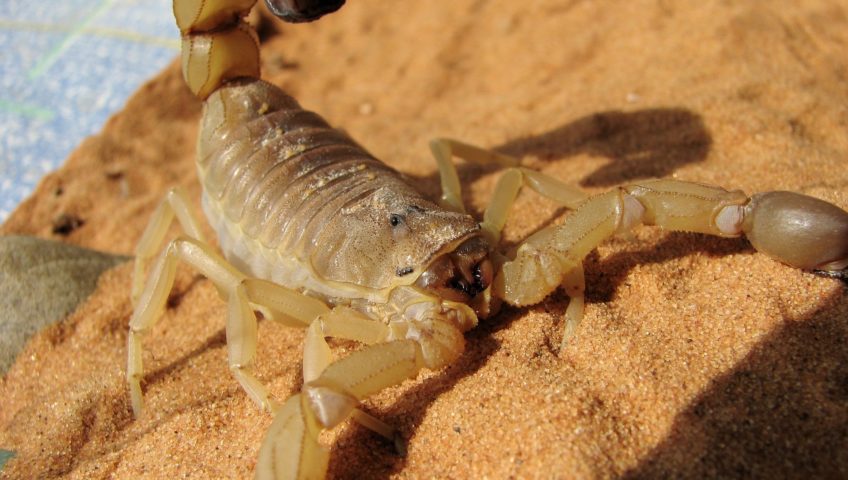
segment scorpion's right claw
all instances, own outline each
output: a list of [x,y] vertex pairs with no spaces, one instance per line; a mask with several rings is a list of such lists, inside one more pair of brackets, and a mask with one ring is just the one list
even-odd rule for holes
[[843,272],[837,275],[846,276],[844,271],[848,265],[848,212],[830,203],[808,196],[796,193],[783,191],[761,193],[753,195],[744,209],[741,228],[753,246],[758,250],[788,265],[807,270],[818,270],[826,272]]
[[304,479],[324,478],[328,463],[329,451],[318,443],[318,436],[321,428],[308,405],[305,396],[298,394],[289,398],[277,412],[260,448],[256,469],[255,479],[260,480]]

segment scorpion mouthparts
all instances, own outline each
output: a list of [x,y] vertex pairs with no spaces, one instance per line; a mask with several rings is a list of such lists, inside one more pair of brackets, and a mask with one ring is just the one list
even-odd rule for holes
[[461,291],[471,298],[484,291],[491,284],[493,275],[493,267],[491,262],[488,258],[484,258],[483,260],[471,266],[459,262],[453,261],[458,268],[460,274],[452,278],[450,282],[451,287]]
[[467,303],[477,295],[486,290],[492,282],[494,274],[494,268],[488,257],[488,249],[484,241],[479,238],[472,238],[459,246],[455,251],[440,257],[430,265],[428,269],[423,272],[416,283],[420,287],[430,290],[440,297],[449,300]]
[[[446,281],[445,285],[457,293],[461,293],[462,297],[455,299],[460,301],[467,302],[486,290],[492,282],[493,276],[493,267],[491,262],[487,257],[472,266],[467,265],[454,261],[453,263],[455,268],[456,274]],[[443,294],[443,298],[454,299],[447,296]]]

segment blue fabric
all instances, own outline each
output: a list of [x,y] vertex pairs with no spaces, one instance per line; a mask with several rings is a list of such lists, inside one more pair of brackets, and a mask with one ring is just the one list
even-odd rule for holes
[[171,0],[64,0],[60,1],[2,0],[0,4],[0,159],[0,221],[4,221],[17,204],[30,194],[42,176],[58,167],[83,138],[99,131],[108,117],[122,107],[131,93],[179,54],[179,34],[172,16]]

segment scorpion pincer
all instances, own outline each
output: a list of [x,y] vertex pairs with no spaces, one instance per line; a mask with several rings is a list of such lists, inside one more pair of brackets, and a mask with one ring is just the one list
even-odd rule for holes
[[[502,301],[517,307],[536,303],[561,286],[571,298],[565,317],[563,348],[582,318],[584,281],[581,261],[603,240],[641,224],[728,237],[746,235],[756,249],[794,267],[843,274],[848,264],[848,212],[826,202],[791,192],[770,192],[749,197],[738,191],[674,180],[655,180],[626,185],[592,197],[559,181],[521,166],[515,159],[449,139],[430,143],[440,172],[443,194],[438,203],[427,200],[392,170],[274,86],[259,79],[258,42],[254,30],[242,20],[256,0],[174,0],[174,14],[183,35],[183,73],[189,88],[205,102],[196,157],[204,212],[216,232],[226,260],[204,241],[183,193],[172,189],[155,212],[138,245],[133,292],[135,310],[130,322],[127,377],[135,416],[142,414],[142,338],[160,316],[172,286],[177,261],[184,261],[210,279],[228,304],[226,331],[229,367],[238,382],[257,404],[273,413],[274,420],[259,451],[256,478],[322,478],[325,474],[329,453],[318,441],[319,433],[349,418],[391,439],[394,429],[357,408],[366,397],[417,375],[422,368],[439,369],[456,360],[464,350],[463,333],[497,311]],[[302,392],[279,404],[252,372],[257,341],[257,312],[278,323],[306,329]],[[565,223],[541,229],[504,255],[496,250],[508,211],[519,190],[525,186],[574,210]],[[453,157],[505,167],[481,223],[465,213]],[[353,339],[366,345],[344,358],[333,360],[326,337]],[[156,254],[175,215],[185,233]],[[155,256],[146,284],[143,280],[147,264]]]

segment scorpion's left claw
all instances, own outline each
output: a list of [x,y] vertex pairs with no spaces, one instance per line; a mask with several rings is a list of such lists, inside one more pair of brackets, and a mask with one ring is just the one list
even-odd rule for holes
[[325,478],[329,456],[329,451],[318,443],[318,435],[321,428],[307,404],[304,395],[298,394],[289,398],[277,412],[260,448],[256,469],[256,480],[306,479]]
[[808,196],[791,192],[780,191],[754,194],[744,209],[741,229],[756,249],[784,263],[801,269],[834,272],[842,271],[841,275],[843,279],[845,275],[844,269],[848,268],[848,213],[840,208],[827,202]]

